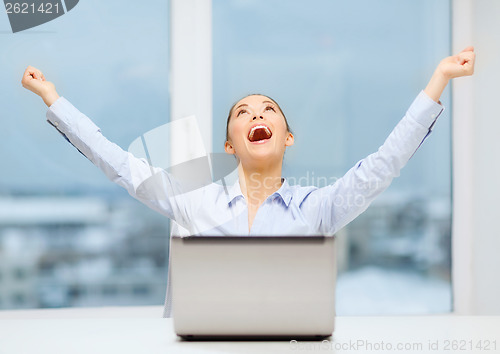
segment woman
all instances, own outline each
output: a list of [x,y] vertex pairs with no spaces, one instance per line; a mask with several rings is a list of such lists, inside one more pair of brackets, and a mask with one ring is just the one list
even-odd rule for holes
[[[150,207],[175,221],[173,233],[202,235],[315,234],[332,235],[364,211],[375,197],[388,187],[430,132],[435,121],[443,109],[438,99],[451,78],[473,74],[475,55],[473,47],[468,47],[457,55],[445,58],[440,62],[427,86],[417,97],[401,120],[378,151],[361,160],[334,184],[322,188],[290,186],[282,176],[282,161],[286,148],[294,143],[294,139],[282,110],[274,100],[262,95],[250,95],[237,102],[230,110],[227,122],[225,151],[236,156],[238,163],[238,181],[228,189],[215,183],[192,191],[184,190],[182,184],[164,170],[152,167],[143,159],[138,159],[106,139],[95,124],[56,92],[54,84],[47,81],[41,71],[32,67],[27,67],[22,80],[23,86],[39,95],[48,106],[47,120],[113,181],[125,188],[130,194]],[[154,186],[148,189],[144,192],[144,186]],[[170,312],[167,304],[166,317]]]

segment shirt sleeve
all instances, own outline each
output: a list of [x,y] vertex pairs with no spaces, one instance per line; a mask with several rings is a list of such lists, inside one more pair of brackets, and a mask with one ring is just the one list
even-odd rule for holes
[[150,166],[146,160],[135,157],[131,153],[124,150],[104,137],[99,127],[76,108],[67,100],[61,96],[50,106],[46,114],[47,121],[61,133],[66,140],[70,143],[105,174],[107,178],[126,189],[131,196],[183,226],[187,225],[188,215],[188,206],[184,199],[181,185],[168,173],[163,169]]
[[311,216],[316,222],[316,226],[321,233],[328,234],[333,234],[346,225],[367,209],[371,202],[391,184],[392,180],[400,175],[400,171],[406,164],[430,133],[437,119],[444,109],[442,105],[433,100],[422,90],[413,102],[404,116],[395,127],[378,151],[357,162],[344,176],[331,185],[312,191],[303,202],[307,205],[305,209],[315,213]]

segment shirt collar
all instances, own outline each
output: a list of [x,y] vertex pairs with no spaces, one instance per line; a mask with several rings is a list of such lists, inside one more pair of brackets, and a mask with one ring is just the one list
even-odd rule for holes
[[273,195],[277,195],[282,198],[283,201],[288,208],[290,202],[292,198],[292,191],[286,179],[287,178],[282,178],[282,184],[280,188],[275,192],[274,191]]
[[235,183],[231,186],[228,189],[228,204],[229,204],[235,199],[239,197],[243,197],[243,194],[242,194],[239,182],[239,178],[237,178]]
[[[272,195],[280,197],[283,201],[288,208],[290,202],[292,198],[292,191],[286,179],[287,178],[282,178],[282,184],[280,188],[275,192]],[[239,180],[238,178],[233,185],[228,188],[228,205],[235,199],[239,197],[244,197],[240,187]]]

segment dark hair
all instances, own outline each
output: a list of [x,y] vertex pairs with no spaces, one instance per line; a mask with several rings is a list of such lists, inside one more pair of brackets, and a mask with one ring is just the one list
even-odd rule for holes
[[246,96],[245,96],[233,104],[229,111],[226,124],[226,141],[228,141],[228,129],[231,116],[236,105],[239,102],[243,99],[248,97],[251,96],[257,95],[265,97],[272,101],[276,105],[283,116],[285,120],[287,131],[288,132],[292,133],[291,129],[289,126],[287,119],[278,103],[275,100],[268,96],[260,94],[250,94]]

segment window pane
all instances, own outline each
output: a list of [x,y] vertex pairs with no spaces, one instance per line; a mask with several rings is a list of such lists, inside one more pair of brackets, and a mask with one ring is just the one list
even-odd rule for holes
[[144,3],[136,2],[86,0],[80,1],[74,9],[57,19],[32,29],[13,34],[7,21],[0,23],[2,55],[0,59],[3,103],[2,126],[0,133],[0,159],[4,162],[0,179],[0,295],[0,308],[120,305],[160,305],[164,302],[168,248],[168,220],[131,198],[125,191],[110,181],[47,123],[45,116],[47,109],[40,98],[23,88],[20,84],[22,73],[29,64],[41,69],[48,80],[54,82],[59,93],[96,123],[106,137],[126,150],[131,142],[141,134],[166,123],[169,115],[168,88],[169,79],[168,70],[169,2],[162,0],[149,1],[146,9]]
[[[262,93],[275,99],[281,106],[295,135],[295,144],[285,153],[284,174],[294,184],[325,186],[341,176],[359,160],[376,151],[426,84],[438,62],[450,52],[450,4],[448,0],[346,1],[317,0],[311,1],[213,0],[214,109],[214,151],[222,152],[225,138],[225,122],[230,106],[246,94]],[[448,108],[440,117],[432,133],[392,185],[371,206],[368,210],[338,234],[338,250],[339,275],[337,291],[337,310],[339,314],[389,314],[446,312],[451,310],[450,263],[451,211],[451,184],[450,117]],[[441,99],[445,107],[451,107],[446,93]]]

